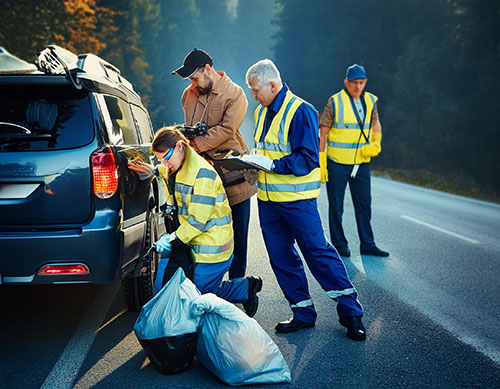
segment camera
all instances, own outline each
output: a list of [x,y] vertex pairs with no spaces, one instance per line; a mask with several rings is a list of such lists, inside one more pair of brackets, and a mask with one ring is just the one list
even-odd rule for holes
[[177,207],[174,205],[164,204],[160,206],[160,209],[165,222],[166,231],[169,233],[176,231],[179,226],[179,223],[177,215]]
[[208,128],[205,122],[198,122],[193,126],[182,125],[176,126],[181,132],[188,140],[191,140],[198,136],[204,136],[207,132]]

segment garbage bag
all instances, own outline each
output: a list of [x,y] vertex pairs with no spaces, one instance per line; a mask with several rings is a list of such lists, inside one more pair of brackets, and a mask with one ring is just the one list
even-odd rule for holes
[[188,369],[192,364],[196,352],[197,340],[197,333],[189,333],[183,335],[145,340],[139,338],[139,342],[143,348],[147,356],[157,371],[162,374],[171,375],[180,373]]
[[196,357],[207,369],[213,373],[222,381],[229,385],[236,386],[260,383],[270,383],[291,382],[291,375],[288,366],[276,344],[254,319],[250,318],[234,305],[209,292],[195,299],[193,305],[193,315],[202,315],[198,336]]
[[200,322],[200,317],[191,315],[193,300],[201,294],[192,282],[185,275],[180,267],[171,279],[159,292],[154,298],[144,305],[134,327],[134,331],[140,343],[151,362],[160,373],[167,374],[175,374],[183,371],[190,367],[196,351],[197,333]]

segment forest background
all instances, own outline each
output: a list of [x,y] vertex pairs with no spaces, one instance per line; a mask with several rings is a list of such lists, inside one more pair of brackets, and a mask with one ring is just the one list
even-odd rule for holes
[[285,81],[294,93],[309,101],[321,112],[329,97],[341,89],[347,66],[357,63],[366,67],[368,78],[367,90],[379,96],[379,109],[383,130],[383,152],[371,164],[379,174],[415,184],[500,202],[500,137],[497,120],[500,109],[500,2],[494,0],[146,0],[3,0],[0,15],[0,44],[11,53],[31,63],[47,44],[56,44],[78,53],[93,52],[117,66],[140,94],[150,112],[155,129],[184,121],[179,97],[189,82],[171,75],[171,71],[181,65],[186,54],[195,47],[208,51],[214,59],[214,68],[224,71],[246,91],[250,105],[242,131],[252,146],[253,119],[252,114],[256,104],[244,82],[247,68],[260,59],[269,58],[275,61]]

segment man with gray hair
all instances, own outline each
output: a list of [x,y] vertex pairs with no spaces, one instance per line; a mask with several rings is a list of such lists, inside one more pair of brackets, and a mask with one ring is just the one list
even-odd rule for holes
[[362,322],[363,310],[357,298],[357,293],[350,281],[343,263],[335,249],[326,239],[317,207],[316,199],[320,191],[319,146],[318,131],[318,111],[310,104],[292,93],[286,85],[282,83],[279,71],[271,60],[264,59],[251,66],[247,71],[246,80],[254,98],[260,103],[254,114],[256,130],[254,139],[256,152],[272,160],[271,172],[259,171],[258,184],[258,205],[261,228],[273,271],[281,288],[293,311],[293,317],[289,320],[278,323],[275,330],[280,333],[287,333],[314,326],[317,315],[309,291],[303,264],[293,245],[296,241],[311,272],[330,298],[336,301],[340,323],[347,328],[347,336],[352,339],[362,341],[366,339],[365,329]]

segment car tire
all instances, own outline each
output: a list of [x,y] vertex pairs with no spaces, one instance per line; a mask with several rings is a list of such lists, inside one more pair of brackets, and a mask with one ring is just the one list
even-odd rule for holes
[[139,312],[144,304],[145,304],[154,296],[153,287],[160,256],[153,250],[150,251],[145,261],[143,260],[144,256],[154,242],[158,240],[158,233],[156,221],[152,211],[149,211],[147,216],[146,235],[143,251],[143,255],[141,256],[142,266],[139,276],[127,276],[122,279],[121,287],[123,299],[128,311]]

